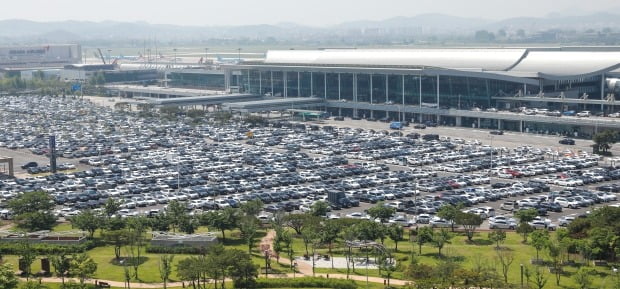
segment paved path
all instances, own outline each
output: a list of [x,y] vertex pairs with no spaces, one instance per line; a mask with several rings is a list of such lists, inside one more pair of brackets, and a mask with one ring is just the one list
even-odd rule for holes
[[[308,276],[325,277],[341,279],[347,279],[347,274],[329,273],[313,273],[312,265],[305,262],[296,262],[297,264],[296,268],[297,270],[296,276]],[[272,250],[272,245],[276,235],[275,230],[269,230],[265,236],[261,240],[260,245],[259,245],[261,249],[267,249]],[[348,279],[359,281],[366,281],[376,283],[384,283],[387,279],[379,277],[369,277],[357,275],[350,274]],[[394,279],[390,279],[390,285],[403,285],[412,281]],[[290,266],[290,259],[279,257],[279,263],[285,266]],[[290,278],[293,277],[293,274],[287,274],[286,276]],[[285,277],[282,275],[275,275],[278,277]],[[275,260],[275,256],[271,256],[272,259]]]

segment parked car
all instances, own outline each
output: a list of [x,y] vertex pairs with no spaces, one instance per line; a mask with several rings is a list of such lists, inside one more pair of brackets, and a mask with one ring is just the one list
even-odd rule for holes
[[559,144],[568,145],[575,145],[575,143],[574,139],[568,138],[564,138],[559,141]]

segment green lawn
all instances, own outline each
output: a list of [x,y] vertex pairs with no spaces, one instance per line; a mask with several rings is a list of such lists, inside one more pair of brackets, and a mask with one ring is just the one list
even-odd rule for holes
[[[457,234],[449,244],[445,246],[442,252],[446,257],[454,258],[463,268],[472,268],[478,264],[483,264],[497,268],[499,273],[500,268],[494,244],[488,241],[486,232],[475,234],[474,242],[469,243],[464,235]],[[522,243],[521,236],[514,233],[507,233],[507,239],[502,246],[504,251],[512,252],[514,259],[509,271],[508,281],[513,284],[520,284],[520,264],[531,267],[530,260],[535,257],[535,249],[528,245]],[[434,264],[438,262],[438,249],[429,244],[423,245],[421,255],[418,255],[418,246],[406,240],[398,243],[398,251],[393,253],[399,264],[397,272],[392,275],[392,279],[404,279],[403,272],[410,262],[412,248],[419,262],[427,264]],[[92,249],[88,253],[98,265],[98,271],[95,278],[105,280],[124,281],[124,267],[113,264],[114,250],[112,246],[105,246]],[[139,268],[140,282],[157,283],[161,282],[159,277],[158,264],[159,254],[143,254],[147,259]],[[554,289],[576,288],[576,284],[571,276],[578,268],[567,266],[560,286],[555,286],[555,278],[545,269],[548,278],[548,282],[545,288]],[[597,271],[593,279],[592,288],[611,288],[611,267],[590,267]],[[235,248],[240,250],[247,251],[247,246],[239,236],[239,231],[226,231],[226,240],[223,244],[228,248]],[[252,261],[260,267],[264,267],[265,261],[263,254],[258,249],[259,240],[264,236],[266,231],[262,230],[252,251]],[[300,256],[306,253],[302,238],[295,237],[293,243],[295,256]],[[293,273],[286,264],[282,264],[272,261],[271,265],[275,273]],[[317,268],[316,273],[335,273],[346,274],[346,268],[342,269]],[[17,256],[4,256],[4,260],[9,263],[17,270]],[[62,231],[71,230],[71,225],[66,223],[57,225],[54,231]],[[350,274],[362,276],[366,275],[366,267],[359,267]],[[173,264],[174,268],[179,261],[191,255],[176,254]],[[344,249],[337,246],[333,251],[335,256],[344,256]],[[40,261],[36,260],[32,267],[32,272],[40,272]],[[386,239],[384,244],[386,248],[393,249],[395,245],[390,239]],[[367,271],[369,276],[381,277],[378,270],[372,270]],[[325,246],[316,250],[320,254],[327,254],[328,250]],[[178,280],[174,269],[170,281]],[[543,249],[540,254],[541,258],[548,258]],[[198,232],[207,232],[206,228],[200,227]],[[572,256],[577,262],[581,261],[580,257]],[[122,255],[126,254],[123,248]],[[282,257],[287,257],[283,252]],[[217,232],[218,237],[222,234]]]
[[[472,243],[468,243],[466,237],[461,234],[455,236],[450,243],[444,247],[442,251],[443,255],[456,259],[464,268],[472,268],[477,264],[483,264],[496,267],[501,276],[501,266],[498,261],[494,243],[488,240],[486,231],[475,235]],[[522,237],[515,233],[507,233],[507,239],[502,246],[503,250],[511,252],[515,259],[509,269],[508,282],[514,284],[520,284],[520,264],[533,269],[534,265],[530,265],[530,260],[535,258],[536,252],[532,246],[522,243]],[[392,274],[392,279],[403,279],[403,272],[410,261],[410,252],[413,248],[420,263],[435,265],[438,261],[438,250],[430,244],[425,244],[422,248],[422,254],[418,256],[418,246],[406,240],[398,243],[398,251],[394,254],[396,259],[401,261],[397,271]],[[577,288],[576,284],[571,276],[577,271],[577,267],[565,266],[563,275],[560,282],[560,286],[556,286],[554,274],[549,274],[548,268],[544,271],[548,278],[548,282],[545,288],[554,289]],[[593,288],[611,288],[612,279],[610,267],[597,267],[589,266],[596,271],[593,277]],[[295,238],[293,246],[297,256],[305,254],[305,249],[301,238]],[[316,273],[335,273],[346,274],[347,269],[315,268]],[[349,272],[353,275],[366,276],[365,266]],[[388,248],[394,250],[394,242],[388,238],[383,244]],[[344,249],[333,249],[334,256],[344,256]],[[379,270],[372,270],[367,271],[369,276],[380,277]],[[549,259],[544,248],[540,253],[540,258]],[[327,254],[327,248],[321,248],[316,251],[320,254]],[[571,256],[571,258],[581,262],[580,256]],[[551,238],[555,237],[552,232]]]

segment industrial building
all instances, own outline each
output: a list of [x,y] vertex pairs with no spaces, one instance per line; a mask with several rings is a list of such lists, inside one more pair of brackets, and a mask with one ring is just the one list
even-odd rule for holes
[[82,53],[80,45],[74,44],[65,44],[63,45],[48,45],[26,46],[20,46],[0,47],[0,69],[35,69],[55,67],[60,69],[66,65],[72,64],[81,63],[82,59]]

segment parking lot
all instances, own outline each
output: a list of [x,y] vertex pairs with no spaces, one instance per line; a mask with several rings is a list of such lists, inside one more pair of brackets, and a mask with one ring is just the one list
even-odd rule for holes
[[[122,201],[122,216],[157,214],[168,202],[175,200],[186,202],[190,213],[233,207],[252,199],[263,200],[266,213],[308,211],[315,201],[327,201],[328,193],[339,193],[343,197],[331,205],[330,217],[364,217],[364,210],[382,201],[398,209],[401,218],[391,220],[405,225],[430,222],[441,227],[443,221],[433,216],[441,206],[463,204],[467,210],[488,219],[493,215],[512,214],[500,207],[510,202],[519,203],[511,209],[534,208],[540,213],[543,227],[555,229],[561,216],[585,214],[598,206],[617,204],[618,181],[620,174],[608,161],[589,154],[591,141],[578,140],[574,146],[558,145],[559,137],[518,134],[490,135],[488,131],[447,127],[431,127],[424,129],[387,130],[389,124],[364,120],[326,121],[304,124],[275,119],[268,125],[255,128],[236,120],[226,124],[195,120],[181,116],[171,119],[156,117],[143,118],[134,113],[114,111],[110,106],[99,106],[87,100],[21,96],[0,98],[0,154],[16,157],[16,168],[28,161],[46,164],[47,135],[56,134],[59,154],[64,157],[57,162],[77,165],[77,170],[45,175],[22,172],[17,179],[0,182],[0,206],[21,192],[40,190],[48,192],[58,204],[58,215],[67,217],[86,209],[98,209],[110,198]],[[481,228],[489,228],[489,220]]]

